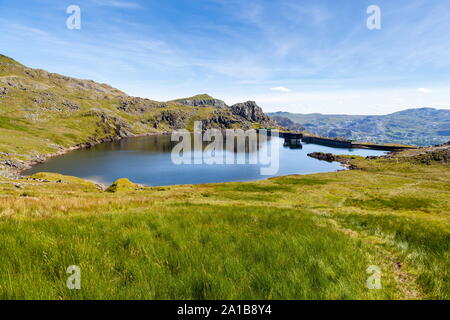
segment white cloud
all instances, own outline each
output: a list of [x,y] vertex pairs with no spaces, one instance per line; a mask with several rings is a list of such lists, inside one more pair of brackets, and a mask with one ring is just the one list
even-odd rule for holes
[[[410,108],[418,108],[427,107],[450,110],[450,87],[434,87],[432,95],[426,95],[420,92],[415,88],[394,89],[390,88],[349,90],[318,90],[291,92],[280,95],[276,95],[269,93],[256,93],[252,95],[247,94],[236,96],[221,96],[225,101],[234,103],[241,101],[248,100],[249,96],[261,106],[265,112],[285,111],[298,113],[350,114],[375,115],[387,114]],[[403,100],[398,102],[399,97]]]
[[133,2],[126,1],[106,0],[95,0],[95,3],[98,5],[103,6],[107,6],[125,9],[137,9],[141,8],[140,4]]
[[282,86],[277,86],[279,87],[274,87],[270,89],[271,91],[284,92],[290,92],[290,89],[287,88]]
[[422,93],[431,93],[432,91],[431,89],[423,88],[418,88],[417,90]]

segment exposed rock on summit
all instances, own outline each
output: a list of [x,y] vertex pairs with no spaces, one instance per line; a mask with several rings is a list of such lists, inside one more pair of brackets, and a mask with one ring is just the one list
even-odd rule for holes
[[262,109],[253,101],[246,101],[248,102],[240,103],[231,106],[230,108],[233,114],[237,115],[249,121],[262,122],[272,122],[272,119],[264,113]]
[[178,102],[184,105],[196,107],[210,106],[220,108],[226,108],[228,107],[224,101],[217,99],[188,99],[186,100],[178,100]]

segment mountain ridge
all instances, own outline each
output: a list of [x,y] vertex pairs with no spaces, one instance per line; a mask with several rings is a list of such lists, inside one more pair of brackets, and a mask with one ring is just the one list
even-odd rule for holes
[[321,136],[334,138],[341,137],[352,140],[364,141],[378,143],[391,143],[410,144],[418,146],[423,146],[438,145],[446,142],[450,140],[450,110],[423,107],[421,108],[411,108],[384,115],[356,115],[334,114],[322,114],[318,113],[308,114],[303,114],[283,112],[268,113],[268,115],[277,119],[280,124],[280,118],[289,119],[302,129]]

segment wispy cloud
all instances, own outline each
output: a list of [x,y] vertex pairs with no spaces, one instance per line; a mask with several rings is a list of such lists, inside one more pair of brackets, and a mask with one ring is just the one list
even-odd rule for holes
[[[65,17],[51,8],[37,5],[30,9],[35,14],[24,17],[18,14],[18,4],[11,2],[2,8],[0,42],[3,52],[27,64],[69,75],[108,82],[131,94],[167,100],[197,92],[209,92],[229,101],[239,97],[256,99],[265,108],[307,106],[315,111],[337,109],[343,111],[370,105],[374,96],[371,92],[392,97],[390,101],[377,99],[391,108],[418,104],[439,107],[450,107],[450,93],[438,92],[439,87],[450,87],[450,39],[447,35],[450,28],[450,3],[446,0],[435,0],[432,5],[426,0],[378,1],[382,10],[383,28],[377,32],[366,29],[366,6],[358,1],[342,3],[329,0],[284,0],[276,1],[206,0],[198,1],[90,0],[89,4],[82,7],[82,30],[73,33],[65,28]],[[339,96],[338,91],[353,91],[344,98]],[[326,94],[322,97],[322,93],[334,91],[333,96]],[[88,10],[96,10],[96,16]]]
[[321,26],[327,23],[333,16],[333,12],[324,5],[320,4],[307,4],[299,2],[284,2],[282,8],[287,18],[294,22],[298,24],[304,24],[305,20],[310,22],[316,26]]
[[142,8],[142,7],[139,3],[127,1],[109,0],[93,0],[96,5],[113,7],[117,8],[128,9],[137,9]]
[[288,92],[291,90],[287,88],[282,86],[277,86],[279,87],[274,87],[270,89],[271,91],[282,92]]
[[[283,94],[265,93],[255,94],[251,98],[259,103],[266,112],[285,111],[297,113],[336,113],[341,114],[345,113],[369,115],[374,114],[386,114],[410,108],[431,107],[443,109],[450,109],[446,99],[449,99],[450,86],[446,87],[436,88],[431,95],[425,95],[415,89],[385,89],[385,88],[373,89],[320,90],[290,92]],[[231,102],[243,100],[246,96],[241,94],[232,98]]]

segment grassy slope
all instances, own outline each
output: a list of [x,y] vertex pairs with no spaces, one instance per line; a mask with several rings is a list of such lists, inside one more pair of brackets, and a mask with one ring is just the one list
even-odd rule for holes
[[[118,91],[112,91],[108,94],[100,95],[78,87],[69,88],[67,80],[40,70],[29,69],[19,64],[11,64],[9,58],[2,56],[0,60],[0,77],[5,88],[7,82],[13,83],[14,87],[9,89],[8,94],[0,99],[0,152],[11,154],[14,158],[29,159],[39,154],[44,154],[58,151],[61,147],[68,147],[86,141],[91,137],[103,138],[102,134],[96,130],[98,119],[85,115],[95,101],[97,108],[111,109],[112,105],[117,102],[116,97],[122,93]],[[73,112],[66,108],[62,108],[62,103],[65,98],[79,105],[81,109]],[[47,92],[52,92],[48,99],[43,95]],[[38,102],[32,99],[37,98],[43,100]]]
[[[121,181],[113,189],[119,192],[103,192],[90,183],[74,178],[45,173],[33,177],[50,181],[29,180],[15,181],[4,179],[0,181],[0,298],[47,298],[54,299],[133,298],[158,299],[175,298],[198,299],[228,298],[319,299],[358,299],[449,298],[450,225],[449,218],[450,169],[442,164],[422,165],[396,160],[353,160],[362,170],[278,178],[257,182],[145,188],[135,187],[127,181]],[[82,272],[82,290],[70,291],[65,286],[67,265],[80,265]],[[382,290],[366,289],[367,269],[371,264],[382,268]]]

